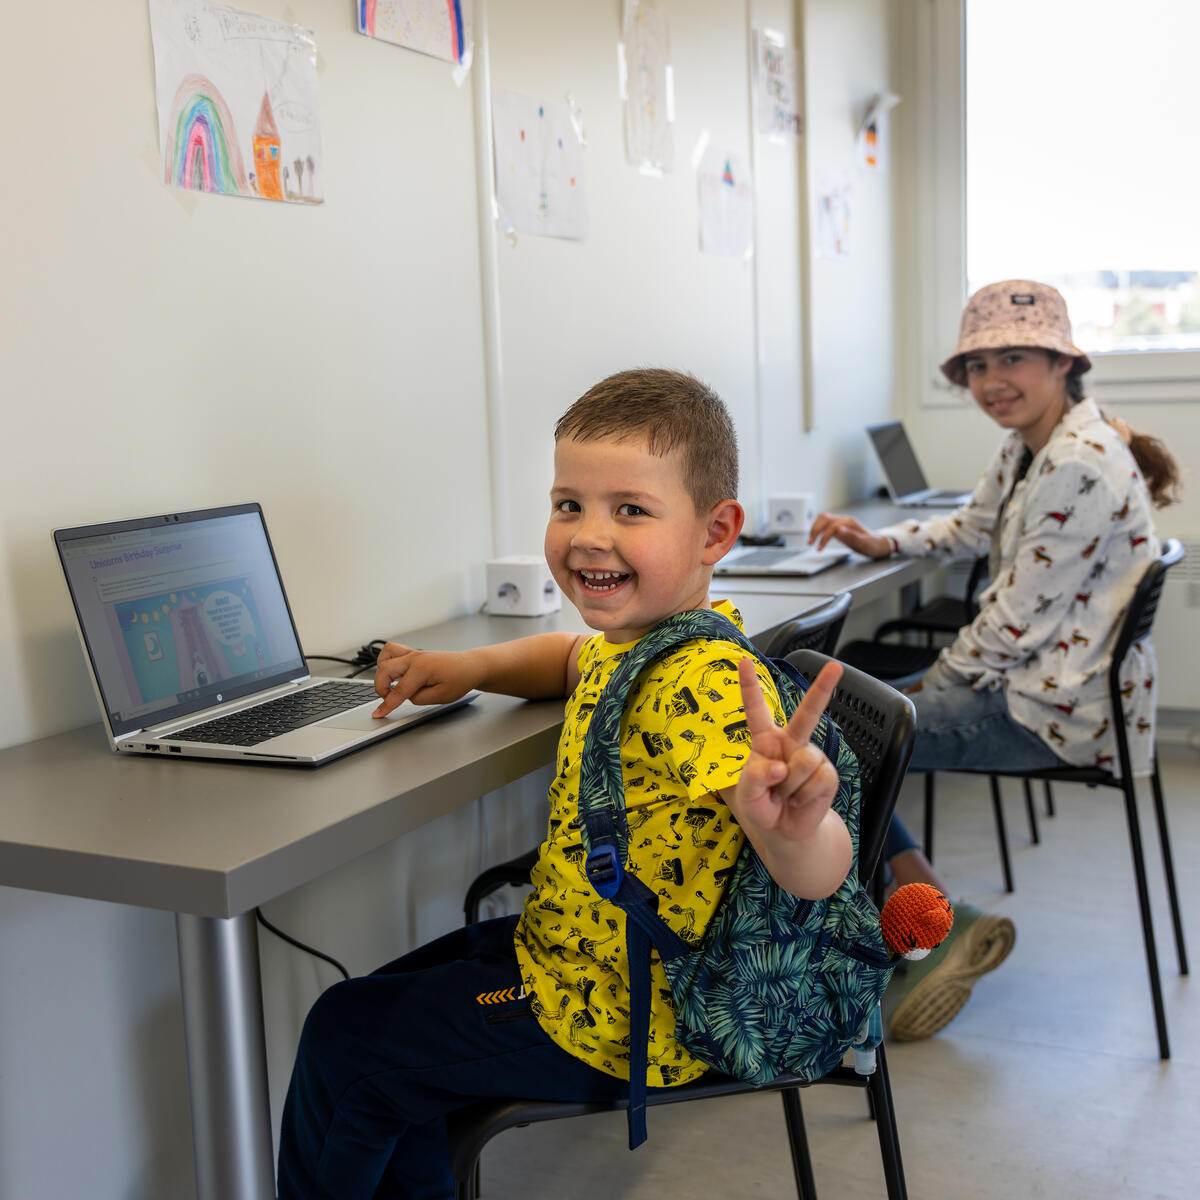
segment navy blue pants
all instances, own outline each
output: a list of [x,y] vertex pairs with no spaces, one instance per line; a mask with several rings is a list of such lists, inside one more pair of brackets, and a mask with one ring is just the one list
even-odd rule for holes
[[444,1115],[483,1097],[504,1096],[551,1100],[613,1099],[625,1095],[628,1087],[559,1049],[543,1032],[525,999],[513,948],[515,916],[483,922],[449,934],[365,976],[338,983],[321,995],[306,1018],[283,1115],[278,1174],[279,1200],[400,1200],[444,1200],[453,1196]]

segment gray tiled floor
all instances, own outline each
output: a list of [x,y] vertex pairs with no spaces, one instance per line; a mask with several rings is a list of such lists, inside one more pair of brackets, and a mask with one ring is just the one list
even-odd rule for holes
[[[1190,1198],[1200,1196],[1200,1011],[1196,984],[1178,975],[1149,805],[1142,810],[1173,1058],[1162,1064],[1157,1053],[1123,811],[1119,793],[1059,787],[1056,818],[1042,821],[1042,845],[1030,845],[1017,783],[1005,784],[1017,891],[1003,895],[985,782],[946,778],[939,781],[937,861],[954,893],[1014,918],[1018,942],[1006,964],[982,981],[959,1018],[929,1042],[888,1046],[909,1192],[912,1199],[1042,1197],[1064,1200]],[[511,1131],[492,1142],[484,1157],[484,1200],[587,1200],[619,1196],[639,1200],[703,1197],[787,1197],[795,1194],[779,1102],[774,1096],[752,1096],[651,1111],[649,1143],[632,1155],[624,1148],[624,1117],[615,1115]],[[877,1146],[861,1092],[818,1086],[802,1095],[821,1196],[849,1200],[884,1196]],[[1200,851],[1200,757],[1191,750],[1164,748],[1163,770],[1185,921],[1194,957],[1200,954],[1200,884],[1192,869]],[[908,784],[900,809],[919,832],[920,788]]]

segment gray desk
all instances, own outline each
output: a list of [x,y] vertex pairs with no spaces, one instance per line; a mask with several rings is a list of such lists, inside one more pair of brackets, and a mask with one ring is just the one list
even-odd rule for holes
[[[253,908],[553,760],[563,701],[530,702],[488,695],[473,704],[316,770],[117,755],[109,750],[99,724],[0,751],[4,795],[0,805],[0,884],[176,912],[198,1200],[270,1200],[275,1194],[257,941]],[[573,608],[543,619],[471,616],[411,632],[403,640],[422,646],[456,649],[557,629],[584,630]],[[823,601],[822,595],[738,595],[748,634],[760,634]]]

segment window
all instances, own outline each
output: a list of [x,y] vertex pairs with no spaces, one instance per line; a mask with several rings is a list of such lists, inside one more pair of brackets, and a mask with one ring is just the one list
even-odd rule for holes
[[917,263],[925,263],[922,398],[937,404],[946,398],[934,375],[936,355],[952,342],[961,305],[971,290],[997,279],[1025,277],[1052,283],[1064,293],[1071,312],[1076,342],[1094,359],[1089,388],[1102,400],[1200,400],[1200,155],[1195,128],[1195,48],[1200,42],[1200,3],[1191,0],[985,0],[931,0],[919,6],[913,67],[919,129],[917,139]]
[[966,231],[968,292],[985,283],[1009,277],[1035,278],[1056,285],[1069,301],[1077,343],[1088,352],[1200,349],[1200,173],[1195,124],[1195,48],[1200,42],[1200,5],[1190,0],[1030,0],[966,0]]

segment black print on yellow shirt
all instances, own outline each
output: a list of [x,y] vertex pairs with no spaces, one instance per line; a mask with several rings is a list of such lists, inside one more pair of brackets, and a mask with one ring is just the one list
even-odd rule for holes
[[699,710],[699,704],[691,690],[685,686],[675,693],[665,709],[667,716],[663,726],[664,731],[668,731],[673,723],[681,717],[696,714]]
[[735,663],[731,659],[722,658],[712,661],[702,672],[697,683],[697,689],[702,692],[707,699],[714,703],[720,703],[724,698],[724,694],[709,686],[709,680],[718,670],[724,673],[736,674],[737,668]]
[[678,736],[683,740],[693,744],[692,752],[688,757],[677,764],[677,773],[685,786],[690,785],[699,774],[699,770],[695,765],[696,761],[704,749],[705,739],[695,732],[686,729],[681,731]]

